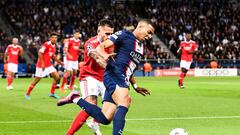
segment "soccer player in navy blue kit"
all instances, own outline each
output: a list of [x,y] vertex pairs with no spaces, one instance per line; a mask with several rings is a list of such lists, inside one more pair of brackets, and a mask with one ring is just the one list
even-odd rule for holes
[[[110,36],[110,38],[99,45],[96,49],[100,56],[98,60],[101,61],[107,60],[107,66],[105,70],[104,77],[103,81],[106,88],[106,91],[104,96],[102,109],[96,106],[89,103],[80,97],[77,91],[73,91],[66,97],[58,101],[57,105],[60,106],[69,103],[76,103],[90,115],[94,118],[99,122],[103,124],[109,124],[113,119],[113,135],[121,135],[125,124],[125,117],[131,102],[131,99],[129,93],[129,82],[134,86],[135,91],[145,96],[150,94],[148,90],[143,88],[137,87],[135,80],[132,75],[140,62],[143,56],[144,51],[144,47],[142,41],[144,41],[151,38],[155,30],[153,24],[148,20],[143,19],[139,21],[137,26],[135,30],[131,32],[125,30],[119,31]],[[109,54],[105,52],[105,48],[111,47],[111,46],[115,45],[115,52],[116,54],[113,59],[113,54]]]

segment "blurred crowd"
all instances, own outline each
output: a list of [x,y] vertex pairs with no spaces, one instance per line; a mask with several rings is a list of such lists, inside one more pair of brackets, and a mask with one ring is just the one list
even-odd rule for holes
[[[176,52],[180,43],[184,38],[186,31],[191,31],[193,35],[193,40],[195,40],[199,46],[199,50],[195,56],[195,60],[200,62],[206,59],[228,59],[235,60],[240,59],[240,39],[239,32],[240,21],[239,4],[232,4],[225,0],[211,2],[207,1],[195,1],[194,3],[189,1],[177,1],[155,0],[136,3],[127,2],[118,4],[113,0],[100,1],[94,0],[71,0],[67,1],[61,0],[27,0],[28,2],[21,0],[17,1],[11,0],[11,2],[1,3],[3,5],[4,12],[11,24],[19,35],[20,41],[33,53],[28,55],[30,56],[37,57],[37,49],[48,37],[48,32],[57,31],[60,35],[60,39],[62,39],[71,37],[74,29],[80,29],[81,33],[81,40],[84,41],[90,37],[96,35],[97,24],[99,19],[106,18],[113,20],[115,27],[115,31],[119,30],[123,28],[133,29],[139,18],[149,18],[156,24],[156,33],[161,40],[167,45],[173,54],[178,57],[179,56]],[[151,41],[149,41],[145,50],[145,59],[169,59],[170,55],[162,49],[159,43]],[[6,46],[6,41],[7,37],[0,36],[0,44],[1,53]],[[59,44],[62,44],[59,39]]]
[[190,2],[192,1],[176,2],[172,1],[162,2],[153,6],[146,7],[145,10],[148,17],[153,19],[151,20],[157,24],[157,29],[156,31],[159,36],[165,43],[173,53],[177,56],[176,52],[181,41],[184,40],[185,32],[188,31],[192,32],[193,38],[198,44],[199,50],[195,56],[195,60],[199,61],[203,61],[205,59],[229,59],[233,60],[240,59],[240,3],[230,3],[230,1],[218,0],[213,1],[198,1]]

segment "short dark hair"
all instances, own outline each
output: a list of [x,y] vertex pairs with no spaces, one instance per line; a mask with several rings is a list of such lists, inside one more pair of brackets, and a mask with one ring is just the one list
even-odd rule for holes
[[98,26],[107,26],[113,28],[114,26],[112,21],[107,19],[101,19],[98,24]]
[[151,26],[155,28],[155,24],[149,19],[140,19],[139,22],[144,22],[151,25]]
[[56,32],[51,32],[50,34],[50,38],[52,36],[58,36],[58,33]]
[[79,29],[75,29],[74,33],[79,33],[81,31]]

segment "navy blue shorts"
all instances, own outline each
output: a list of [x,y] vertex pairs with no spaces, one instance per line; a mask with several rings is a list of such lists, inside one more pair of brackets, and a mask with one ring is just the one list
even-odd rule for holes
[[126,80],[125,81],[125,76],[120,73],[112,71],[107,71],[109,72],[105,72],[103,80],[103,82],[106,88],[105,94],[103,99],[103,103],[105,101],[110,102],[116,104],[113,100],[112,97],[112,95],[116,89],[117,86],[124,88],[128,88],[129,90],[129,86]]

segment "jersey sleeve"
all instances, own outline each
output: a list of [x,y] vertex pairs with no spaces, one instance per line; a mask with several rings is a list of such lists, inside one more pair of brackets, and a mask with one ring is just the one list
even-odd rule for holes
[[68,48],[69,44],[69,41],[67,41],[64,45],[64,47]]
[[196,51],[198,50],[198,47],[195,41],[193,45],[193,50]]
[[44,53],[46,51],[47,47],[44,43],[41,48],[39,50],[40,53]]
[[9,50],[9,46],[8,46],[5,51],[5,53],[10,53],[8,52]]
[[89,55],[89,53],[95,50],[96,50],[96,45],[93,44],[89,42],[87,42],[86,41],[85,50],[87,54],[88,57]]
[[183,42],[180,42],[180,49],[183,50]]
[[109,37],[109,41],[110,39],[114,44],[114,45],[118,46],[121,40],[122,38],[123,40],[124,35],[125,35],[123,31],[120,31],[116,32]]

